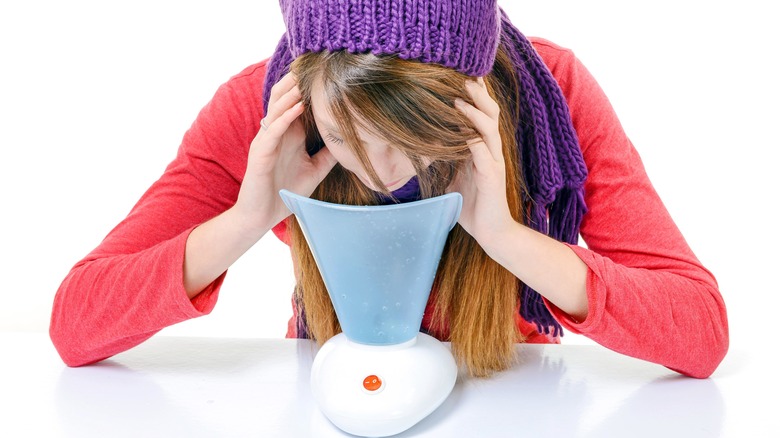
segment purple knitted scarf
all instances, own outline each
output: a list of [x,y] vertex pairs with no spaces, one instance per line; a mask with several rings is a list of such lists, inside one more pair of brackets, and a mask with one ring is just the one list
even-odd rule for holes
[[[531,44],[519,30],[515,28],[503,10],[499,8],[500,16],[500,44],[509,55],[515,67],[521,90],[519,124],[516,131],[516,137],[530,199],[530,209],[525,223],[530,227],[563,242],[574,244],[578,242],[580,223],[587,209],[584,200],[584,187],[587,171],[565,99],[558,84]],[[535,324],[539,332],[558,336],[562,334],[562,327],[551,315],[537,292],[524,285],[520,291],[520,314],[525,320]],[[287,73],[294,57],[290,47],[289,35],[284,34],[268,64],[263,96],[264,112],[267,108],[271,87]],[[393,194],[403,201],[415,200],[419,197],[416,178]],[[302,303],[298,303],[298,337],[308,337],[308,332]],[[361,52],[370,51],[370,47],[359,47],[352,51]],[[425,63],[424,55],[418,56]],[[446,65],[450,62],[439,62]]]

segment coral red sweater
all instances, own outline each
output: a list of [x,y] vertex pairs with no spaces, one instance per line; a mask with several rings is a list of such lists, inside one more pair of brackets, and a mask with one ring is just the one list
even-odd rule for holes
[[[589,211],[582,222],[581,235],[588,248],[570,246],[589,268],[587,283],[589,311],[586,321],[576,322],[548,302],[548,307],[567,330],[584,335],[620,353],[661,364],[688,376],[708,377],[723,359],[728,347],[728,329],[725,307],[714,278],[697,260],[652,187],[638,154],[625,134],[607,98],[590,74],[571,52],[539,38],[531,40],[560,85],[567,100],[589,172],[585,190]],[[250,66],[221,86],[185,135],[177,155],[157,182],[151,186],[126,218],[107,235],[100,245],[72,268],[55,295],[49,336],[66,364],[76,366],[99,361],[137,345],[168,325],[209,313],[215,305],[224,274],[191,301],[183,289],[182,270],[185,244],[191,229],[231,207],[236,200],[245,169],[249,145],[259,129],[262,112],[261,97],[266,61]],[[532,325],[518,318],[520,329],[536,342],[554,341],[536,333]],[[284,228],[278,225],[274,231],[284,240]]]

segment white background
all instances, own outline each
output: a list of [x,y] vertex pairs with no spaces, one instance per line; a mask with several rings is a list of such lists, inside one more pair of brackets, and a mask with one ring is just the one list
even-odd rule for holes
[[[246,66],[270,56],[284,29],[276,0],[106,2],[77,0],[66,2],[45,1],[5,2],[0,7],[0,148],[0,331],[46,331],[54,292],[72,265],[97,245],[175,156],[181,137],[220,84]],[[719,373],[744,370],[748,364],[764,363],[760,351],[771,346],[778,303],[778,222],[777,133],[780,72],[777,65],[779,36],[776,15],[760,1],[723,2],[509,1],[499,2],[525,35],[541,36],[573,49],[605,89],[643,160],[652,181],[695,252],[718,279],[729,310],[732,348]],[[231,268],[213,314],[164,330],[168,333],[198,336],[284,337],[293,282],[288,250],[270,234]],[[588,342],[568,334],[563,342]]]

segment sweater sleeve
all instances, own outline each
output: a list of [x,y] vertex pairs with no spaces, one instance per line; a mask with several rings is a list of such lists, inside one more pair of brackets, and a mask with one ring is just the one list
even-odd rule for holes
[[55,294],[50,325],[50,336],[63,361],[70,366],[78,366],[102,360],[139,344],[166,326],[209,313],[215,304],[225,273],[193,299],[189,300],[183,286],[183,266],[185,245],[190,232],[198,225],[223,212],[235,203],[244,173],[249,145],[259,129],[259,121],[262,116],[261,93],[266,63],[260,63],[248,68],[222,85],[185,134],[176,156],[159,179],[148,189],[124,220],[113,229],[95,249],[71,269]]
[[637,151],[627,137],[609,101],[595,80],[573,53],[543,40],[535,40],[535,46],[559,83],[567,100],[589,173],[585,187],[585,196],[588,212],[583,219],[580,234],[588,249],[573,245],[569,245],[590,269],[587,276],[588,316],[584,321],[576,321],[547,301],[547,306],[559,322],[570,331],[584,335],[604,346],[624,354],[660,364],[685,375],[702,378],[709,376],[721,362],[728,348],[728,326],[725,306],[714,276],[703,267],[686,242],[650,182]]

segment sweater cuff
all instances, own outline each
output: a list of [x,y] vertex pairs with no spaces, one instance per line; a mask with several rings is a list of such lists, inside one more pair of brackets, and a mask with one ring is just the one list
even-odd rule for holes
[[182,315],[183,319],[191,319],[209,314],[215,306],[227,271],[224,272],[201,292],[190,300],[188,297],[183,282],[184,262],[186,243],[190,234],[197,226],[193,226],[178,236],[175,240],[179,240],[172,245],[175,252],[171,255],[175,263],[171,266],[177,266],[179,274],[171,276],[171,278],[178,279],[177,284],[171,285],[175,302]]
[[601,323],[604,315],[606,300],[606,283],[601,277],[600,271],[601,257],[589,250],[576,245],[565,243],[585,264],[588,268],[586,280],[586,289],[588,305],[588,315],[584,321],[576,321],[569,315],[560,309],[547,299],[543,297],[543,301],[555,319],[566,329],[576,334],[587,335],[597,330],[597,328]]

